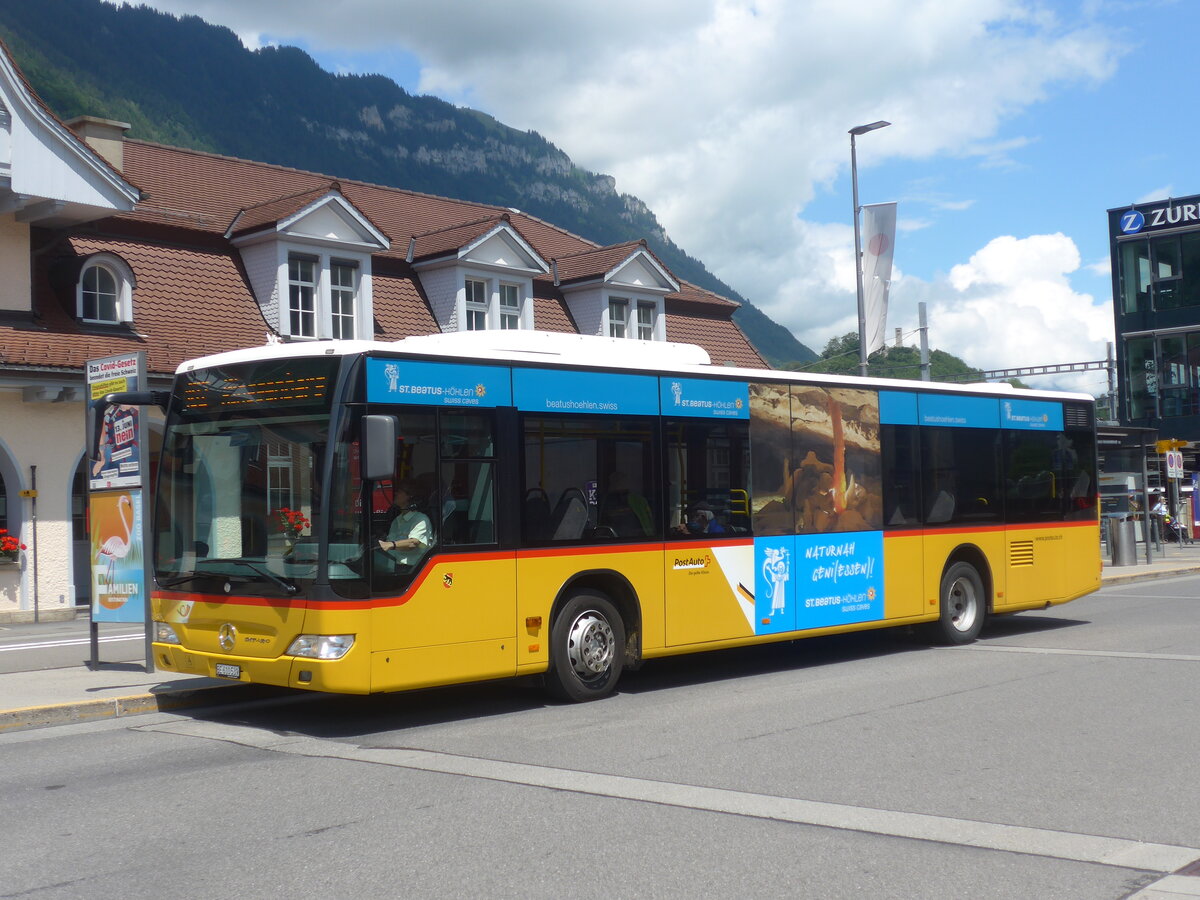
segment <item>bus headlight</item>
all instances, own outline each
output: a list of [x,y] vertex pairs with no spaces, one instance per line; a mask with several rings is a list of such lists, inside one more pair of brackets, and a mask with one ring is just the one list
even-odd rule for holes
[[180,645],[181,641],[175,630],[170,624],[163,622],[155,622],[155,642],[169,644]]
[[355,639],[355,635],[299,635],[289,647],[287,653],[294,656],[326,660],[334,660],[342,658],[352,647]]

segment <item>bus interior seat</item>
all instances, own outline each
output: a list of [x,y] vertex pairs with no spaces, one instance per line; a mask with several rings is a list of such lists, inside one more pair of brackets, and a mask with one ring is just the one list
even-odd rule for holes
[[954,496],[944,490],[940,490],[931,505],[926,519],[926,523],[939,523],[951,521],[954,513],[955,503]]
[[545,540],[551,533],[552,512],[547,494],[542,488],[530,488],[526,493],[523,504],[523,511],[522,522],[527,540]]
[[557,504],[553,518],[554,526],[552,534],[552,540],[576,540],[583,537],[588,523],[588,511],[585,494],[579,488],[569,488],[564,491]]

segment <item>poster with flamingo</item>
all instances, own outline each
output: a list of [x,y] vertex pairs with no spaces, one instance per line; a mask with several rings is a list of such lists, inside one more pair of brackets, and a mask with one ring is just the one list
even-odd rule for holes
[[139,623],[144,621],[145,593],[142,490],[94,492],[89,495],[89,520],[90,524],[92,588],[92,621]]

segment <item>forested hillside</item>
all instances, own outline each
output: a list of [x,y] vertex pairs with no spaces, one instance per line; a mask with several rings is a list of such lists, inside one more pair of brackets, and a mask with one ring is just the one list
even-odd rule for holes
[[383,76],[333,75],[322,70],[306,53],[292,47],[246,50],[231,30],[191,17],[180,19],[143,7],[115,6],[94,0],[0,0],[0,35],[39,96],[60,116],[93,115],[131,123],[129,136],[413,190],[520,209],[604,245],[643,237],[678,276],[743,304],[735,319],[762,354],[775,363],[814,360],[815,354],[671,241],[650,209],[635,196],[618,193],[613,178],[578,168],[562,151],[536,133],[517,131],[480,112],[458,108],[437,98],[412,95]]

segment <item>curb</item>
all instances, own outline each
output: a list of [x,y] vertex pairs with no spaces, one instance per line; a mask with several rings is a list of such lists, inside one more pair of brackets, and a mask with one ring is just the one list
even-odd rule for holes
[[1144,571],[1136,571],[1137,567],[1130,567],[1135,571],[1115,573],[1102,575],[1102,586],[1110,584],[1147,580],[1152,580],[1189,575],[1200,574],[1200,565],[1176,568]]
[[242,685],[220,685],[181,689],[95,700],[90,700],[4,710],[0,710],[0,735],[30,729],[88,722],[108,718],[115,718],[221,704],[238,704],[290,695],[297,692],[272,686],[246,684]]

